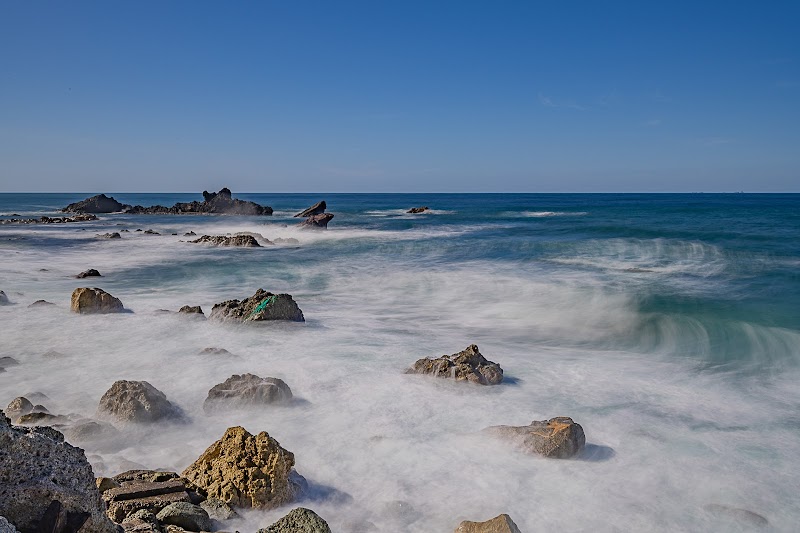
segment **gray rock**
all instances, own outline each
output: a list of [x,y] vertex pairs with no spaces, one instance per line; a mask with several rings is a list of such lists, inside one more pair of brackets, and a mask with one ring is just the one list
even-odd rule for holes
[[546,421],[533,421],[529,426],[494,426],[486,428],[484,432],[508,440],[526,452],[554,458],[569,458],[580,452],[585,447],[585,437],[583,428],[568,417],[556,417]]
[[34,302],[28,306],[28,308],[47,307],[53,306],[56,305],[52,303],[41,299]]
[[4,357],[0,357],[0,369],[3,369],[19,365],[18,361],[12,357],[6,356],[2,356]]
[[266,528],[258,530],[258,533],[331,533],[331,530],[327,523],[313,511],[306,508],[299,507],[294,509],[275,523]]
[[325,212],[327,206],[325,200],[319,202],[299,213],[293,216],[296,217],[308,217],[321,214]]
[[108,490],[120,487],[119,483],[117,483],[114,479],[106,477],[97,477],[95,481],[96,481],[96,485],[101,494]]
[[203,243],[217,246],[232,247],[260,247],[260,245],[256,239],[256,238],[250,235],[226,236],[216,236],[204,235],[196,240],[187,241],[191,243]]
[[444,355],[435,359],[427,358],[419,359],[407,373],[428,374],[442,378],[451,378],[457,381],[467,381],[483,385],[495,385],[501,383],[503,379],[503,370],[499,365],[488,360],[480,354],[477,345],[473,344],[461,352],[450,355]]
[[4,291],[0,290],[0,305],[7,305],[11,303],[8,298]]
[[220,521],[239,518],[239,514],[223,501],[213,497],[205,500],[199,504],[208,514],[211,519]]
[[56,524],[63,524],[63,531],[80,531],[84,533],[117,533],[114,524],[106,517],[92,470],[82,450],[65,442],[61,433],[49,427],[29,428],[14,427],[0,410],[0,478],[2,485],[0,492],[0,509],[5,517],[22,531],[56,531]]
[[233,375],[222,383],[216,385],[209,391],[203,407],[207,413],[227,409],[260,407],[272,404],[285,404],[290,402],[292,398],[292,392],[288,385],[280,379],[270,377],[264,378],[249,373],[241,375]]
[[180,313],[189,314],[195,314],[204,315],[203,311],[201,307],[202,306],[192,306],[184,305],[184,306],[180,308],[178,312]]
[[176,502],[162,509],[157,515],[157,519],[164,524],[177,526],[189,531],[210,531],[213,526],[210,518],[208,514],[202,507],[186,502]]
[[490,520],[482,522],[463,521],[456,529],[454,533],[521,533],[517,526],[508,514],[502,514]]
[[769,521],[762,515],[746,509],[728,506],[728,505],[712,503],[704,506],[704,510],[718,517],[728,518],[751,526],[764,527],[769,525]]
[[82,444],[98,440],[113,438],[119,436],[119,431],[113,425],[103,422],[90,419],[81,419],[59,429],[64,433],[66,439],[70,442],[78,444]]
[[226,321],[260,321],[271,320],[304,321],[304,315],[290,294],[276,294],[258,289],[254,295],[243,300],[230,300],[214,305],[208,318]]
[[15,527],[4,517],[0,516],[0,533],[18,533]]
[[185,237],[196,236],[196,233],[193,231],[189,231],[191,232],[185,232],[183,236]]
[[34,410],[34,406],[26,397],[17,397],[10,402],[6,408],[6,415],[13,420],[17,420],[22,416],[32,412]]
[[97,236],[98,238],[109,239],[120,239],[121,237],[120,233],[116,232],[109,232],[111,233],[99,234]]
[[72,294],[71,299],[71,311],[81,314],[102,314],[124,312],[122,301],[101,289],[84,287],[75,289]]
[[166,420],[179,421],[185,420],[185,416],[179,408],[168,401],[164,393],[160,391],[145,381],[129,381],[121,380],[114,383],[101,399],[98,409],[98,413],[112,418],[122,422],[149,423]]
[[229,351],[223,348],[213,347],[207,347],[202,350],[197,354],[202,355],[233,355]]
[[165,471],[141,469],[131,469],[114,476],[113,479],[119,483],[140,482],[157,483],[179,478],[177,473],[169,471]]
[[75,203],[70,204],[61,211],[64,212],[87,213],[109,213],[121,211],[125,206],[121,203],[117,201],[112,197],[109,197],[104,194],[100,194]]
[[160,235],[160,233],[155,231],[152,229],[148,229],[143,232],[144,234],[153,235]]
[[314,215],[307,218],[303,221],[297,225],[302,229],[326,229],[329,222],[334,218],[334,214],[330,213],[324,213],[322,214]]
[[101,277],[101,274],[95,269],[89,269],[87,270],[82,272],[76,276],[76,278],[81,279],[89,277]]

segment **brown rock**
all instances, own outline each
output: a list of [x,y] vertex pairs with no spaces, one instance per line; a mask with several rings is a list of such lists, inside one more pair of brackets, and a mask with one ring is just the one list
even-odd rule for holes
[[186,491],[182,491],[141,498],[108,502],[108,507],[107,514],[110,519],[117,523],[121,522],[127,517],[136,511],[145,510],[153,513],[157,513],[169,505],[176,502],[191,502],[190,496]]
[[216,498],[234,507],[249,508],[271,509],[293,501],[300,488],[289,478],[294,464],[294,455],[280,446],[281,445],[264,431],[254,437],[241,426],[228,428],[221,439],[212,444],[198,459],[183,472],[182,476],[203,490],[209,498]]
[[119,380],[113,384],[110,389],[106,391],[100,401],[98,409],[99,414],[109,416],[122,422],[148,423],[164,420],[183,421],[185,417],[180,408],[168,401],[164,393],[160,391],[145,381],[133,381]]
[[492,519],[484,522],[463,521],[456,529],[454,533],[521,533],[517,526],[508,514],[502,514]]
[[195,314],[204,315],[201,306],[192,306],[184,305],[184,306],[180,308],[178,312],[180,313],[189,314]]
[[486,359],[481,355],[477,346],[472,344],[463,351],[452,355],[444,355],[435,359],[426,358],[420,359],[406,373],[427,374],[442,378],[451,378],[457,381],[468,381],[484,385],[495,385],[501,383],[503,378],[503,370],[499,365]]
[[568,417],[556,417],[546,421],[533,421],[529,426],[495,426],[487,427],[484,431],[510,441],[526,452],[554,458],[569,458],[581,451],[585,445],[585,437],[583,428]]
[[97,477],[95,481],[96,481],[96,485],[101,494],[110,489],[117,488],[120,486],[114,479],[106,477]]
[[112,313],[117,313],[125,310],[121,301],[110,294],[98,288],[91,288],[85,287],[75,289],[72,294],[71,299],[71,311],[82,314],[88,314],[95,313],[99,314]]
[[423,207],[414,207],[407,211],[408,214],[417,214],[422,213],[429,210],[429,207],[425,206]]

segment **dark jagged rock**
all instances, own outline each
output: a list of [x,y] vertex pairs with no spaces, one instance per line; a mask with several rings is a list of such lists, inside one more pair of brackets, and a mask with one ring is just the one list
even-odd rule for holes
[[258,533],[331,533],[331,529],[325,521],[313,511],[307,508],[297,507],[273,524],[266,528],[258,530]]
[[54,304],[45,300],[37,300],[28,306],[28,308],[45,307],[53,306]]
[[435,359],[426,358],[420,359],[406,373],[427,374],[442,378],[451,378],[457,381],[468,381],[484,385],[495,385],[501,383],[503,378],[503,370],[499,365],[486,359],[481,355],[477,346],[472,344],[463,351],[452,355],[444,355]]
[[4,220],[0,220],[0,224],[56,224],[92,221],[97,220],[97,216],[92,214],[80,214],[70,217],[51,217],[43,216],[39,218],[20,219],[14,218]]
[[454,533],[521,533],[518,527],[513,521],[508,514],[502,514],[487,521],[481,522],[463,521],[456,529]]
[[307,218],[303,221],[298,224],[302,229],[326,229],[327,225],[334,216],[332,213],[321,213],[323,214],[314,215]]
[[154,387],[146,381],[131,381],[119,380],[102,396],[97,412],[122,422],[149,423],[165,420],[180,421],[185,420],[185,416],[179,408],[168,401],[165,394]]
[[484,432],[507,440],[526,452],[554,458],[569,458],[580,452],[585,447],[585,437],[583,428],[568,417],[556,417],[546,421],[533,421],[529,426],[493,426],[486,428]]
[[429,210],[430,208],[426,206],[422,207],[416,207],[412,208],[407,211],[408,214],[417,214],[422,213]]
[[308,217],[321,214],[325,212],[327,206],[325,200],[319,202],[299,213],[293,216],[296,217]]
[[204,315],[203,311],[201,307],[202,306],[192,306],[184,305],[184,306],[180,308],[178,312],[180,313],[189,314],[195,314]]
[[147,207],[139,206],[125,206],[124,212],[132,214],[215,214],[248,215],[258,216],[272,215],[273,209],[268,206],[264,206],[248,201],[233,199],[229,189],[225,188],[216,193],[203,192],[204,202],[195,201],[187,203],[177,203],[171,207],[159,206],[159,205]]
[[148,229],[143,232],[144,234],[153,235],[160,235],[160,233],[153,230],[152,229]]
[[209,319],[239,321],[252,321],[283,320],[303,322],[305,317],[290,294],[276,294],[258,289],[254,295],[243,300],[230,300],[214,305],[209,316]]
[[65,442],[62,434],[49,427],[25,428],[12,426],[4,414],[0,412],[0,512],[22,532],[47,532],[116,533],[115,525],[104,515],[104,510],[91,468],[82,450]]
[[104,194],[100,194],[78,202],[70,204],[63,209],[62,212],[87,213],[110,213],[122,211],[125,205],[119,202],[112,197],[109,197]]
[[227,409],[261,407],[272,404],[285,404],[290,402],[292,398],[292,392],[288,385],[280,379],[270,377],[264,378],[249,373],[241,375],[233,375],[222,383],[215,385],[209,392],[202,408],[208,413]]
[[90,277],[101,277],[101,274],[95,269],[89,269],[87,270],[82,272],[75,277],[79,279]]
[[120,233],[116,232],[111,232],[113,233],[98,234],[97,236],[98,238],[109,239],[120,239],[121,237]]
[[254,237],[250,235],[226,236],[213,236],[205,235],[195,240],[189,241],[191,243],[200,243],[211,244],[217,246],[253,247],[260,247],[260,245]]
[[193,231],[189,231],[191,232],[187,232],[182,236],[188,237],[192,236],[196,236],[196,233]]
[[102,314],[123,312],[124,308],[122,302],[117,298],[99,288],[91,288],[86,287],[74,289],[71,298],[71,311],[81,314]]

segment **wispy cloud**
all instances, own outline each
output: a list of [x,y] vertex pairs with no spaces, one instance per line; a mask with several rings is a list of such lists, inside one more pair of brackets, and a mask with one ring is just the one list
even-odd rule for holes
[[578,110],[584,110],[587,108],[571,101],[555,101],[549,97],[544,95],[540,92],[538,93],[538,97],[540,104],[546,107],[553,108],[562,108]]

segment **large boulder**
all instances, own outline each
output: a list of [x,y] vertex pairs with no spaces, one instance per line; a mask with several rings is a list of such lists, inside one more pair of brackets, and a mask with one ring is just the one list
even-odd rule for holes
[[34,404],[24,397],[17,397],[9,403],[6,409],[6,414],[12,421],[20,418],[21,416],[26,415],[34,411]]
[[298,507],[289,512],[289,513],[268,527],[263,529],[259,529],[257,533],[331,533],[331,530],[327,523],[313,511],[306,508]]
[[70,204],[61,210],[63,212],[86,213],[106,213],[119,212],[126,206],[113,198],[109,197],[104,194],[100,194],[78,202]]
[[187,502],[175,502],[163,508],[156,516],[161,523],[167,525],[174,525],[193,532],[207,531],[211,531],[213,524],[207,512],[200,506]]
[[234,507],[249,508],[271,509],[293,501],[299,492],[299,486],[292,478],[292,469],[294,465],[294,455],[280,446],[278,442],[264,431],[254,436],[238,425],[228,429],[221,439],[212,444],[198,459],[183,472],[182,476],[206,493],[207,497],[217,498]]
[[288,385],[280,379],[270,377],[262,378],[250,373],[241,375],[233,375],[222,383],[216,385],[209,390],[207,398],[204,403],[203,407],[206,412],[211,412],[228,409],[260,407],[272,404],[285,404],[290,402],[292,398],[292,392]]
[[74,290],[71,297],[71,311],[81,314],[102,314],[123,312],[124,308],[122,302],[117,298],[99,288],[93,288],[83,287]]
[[214,236],[204,235],[196,240],[187,241],[191,243],[201,243],[210,244],[215,246],[236,247],[260,247],[260,245],[256,239],[256,238],[250,235],[224,236]]
[[442,378],[450,378],[459,381],[467,381],[483,385],[495,385],[501,383],[503,379],[503,370],[498,364],[487,360],[480,353],[477,345],[473,344],[462,351],[451,355],[444,355],[438,358],[425,358],[417,360],[407,373],[428,374]]
[[243,300],[230,300],[214,305],[208,318],[220,320],[248,321],[283,320],[304,322],[304,316],[290,294],[274,294],[259,288],[254,295]]
[[327,206],[325,200],[319,202],[299,213],[293,216],[296,217],[308,217],[321,214],[325,212]]
[[487,521],[481,522],[463,521],[456,529],[454,533],[521,533],[519,529],[508,514],[502,514]]
[[24,428],[12,426],[2,411],[0,411],[0,514],[24,533],[42,531],[62,533],[117,533],[114,524],[105,516],[104,509],[92,470],[82,450],[65,442],[62,434],[49,427]]
[[556,417],[546,421],[533,421],[529,426],[490,426],[483,431],[507,440],[526,452],[553,458],[570,458],[580,452],[585,446],[585,435],[582,427],[568,417]]
[[326,229],[328,224],[333,217],[334,219],[334,214],[330,213],[324,213],[320,214],[314,215],[308,217],[297,225],[302,229]]
[[148,423],[163,421],[182,421],[186,418],[180,409],[167,400],[166,395],[146,381],[134,381],[118,380],[104,394],[99,402],[98,414],[121,422]]

